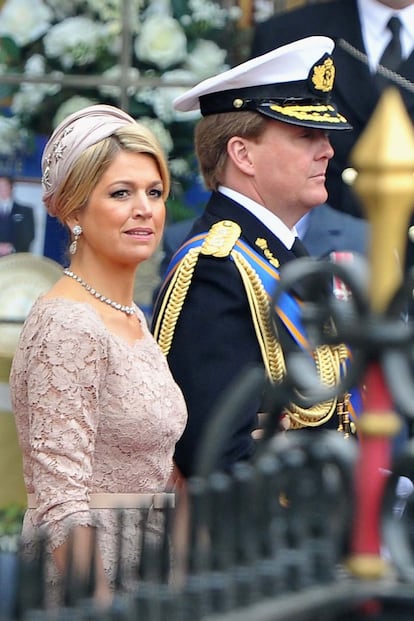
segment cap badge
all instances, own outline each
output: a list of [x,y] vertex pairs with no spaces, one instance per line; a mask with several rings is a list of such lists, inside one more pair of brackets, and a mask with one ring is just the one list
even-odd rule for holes
[[334,83],[335,75],[335,68],[334,63],[332,57],[328,56],[330,57],[325,57],[325,60],[320,64],[315,64],[313,67],[313,71],[311,75],[312,84],[316,90],[324,92],[328,92],[332,91]]

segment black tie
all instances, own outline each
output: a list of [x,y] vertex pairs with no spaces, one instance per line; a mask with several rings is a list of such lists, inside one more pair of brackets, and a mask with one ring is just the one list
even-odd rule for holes
[[302,242],[299,237],[295,237],[294,243],[293,244],[291,250],[295,255],[295,256],[299,258],[300,257],[309,256],[309,252],[307,250],[305,246]]
[[[401,20],[396,16],[392,16],[388,22],[387,27],[391,32],[392,36],[380,59],[379,64],[393,71],[396,71],[402,62],[402,51],[400,38]],[[390,84],[384,76],[377,74],[377,80],[381,89]]]

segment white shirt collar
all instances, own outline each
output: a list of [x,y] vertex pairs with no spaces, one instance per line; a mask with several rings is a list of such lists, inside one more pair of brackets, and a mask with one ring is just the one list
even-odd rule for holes
[[9,199],[3,202],[0,201],[0,211],[3,212],[10,212],[12,207],[13,203],[12,199]]
[[296,227],[297,234],[301,240],[303,240],[309,225],[310,212],[308,212],[296,223],[295,227]]
[[290,250],[297,235],[296,227],[289,229],[279,218],[265,207],[234,190],[231,189],[224,186],[219,186],[218,191],[224,195],[238,203],[243,207],[250,212],[276,236],[283,244],[286,248]]
[[414,4],[400,10],[396,10],[384,5],[376,0],[357,0],[358,8],[361,24],[363,39],[369,61],[371,72],[375,71],[379,60],[391,36],[387,26],[389,18],[393,15],[397,15],[400,19],[402,23],[401,35],[402,53],[404,58],[408,57],[414,48]]

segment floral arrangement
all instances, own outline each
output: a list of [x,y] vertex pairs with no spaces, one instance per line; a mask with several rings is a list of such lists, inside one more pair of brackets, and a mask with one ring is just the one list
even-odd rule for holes
[[[120,95],[123,0],[6,0],[0,11],[0,157],[30,149],[31,141],[35,135],[49,135],[62,118],[85,105],[99,102],[120,105]],[[230,54],[234,48],[240,10],[236,5],[226,9],[213,0],[128,0],[128,24],[131,31],[131,59],[127,77],[128,113],[150,126],[158,137],[168,156],[173,179],[172,205],[185,212],[174,214],[173,220],[187,216],[182,196],[194,180],[196,169],[193,151],[193,128],[198,115],[174,111],[172,100],[189,87],[203,79],[227,69],[232,61]],[[22,80],[15,84],[2,83],[1,75],[20,74],[40,80],[35,83]],[[80,81],[72,86],[64,82],[72,75],[101,78],[83,87]]]

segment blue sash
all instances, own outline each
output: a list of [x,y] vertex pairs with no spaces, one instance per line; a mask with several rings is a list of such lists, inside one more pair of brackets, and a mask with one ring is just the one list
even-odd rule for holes
[[[277,309],[278,314],[288,330],[294,339],[302,348],[309,349],[309,345],[305,330],[300,319],[300,306],[297,300],[292,296],[285,292],[280,298]],[[234,246],[255,269],[269,297],[273,295],[276,281],[280,280],[280,275],[278,270],[263,259],[256,251],[239,239]],[[167,269],[165,280],[162,288],[162,292],[178,266],[189,250],[200,247],[208,233],[202,233],[195,236],[183,244],[173,256]],[[231,254],[228,259],[232,260]]]

